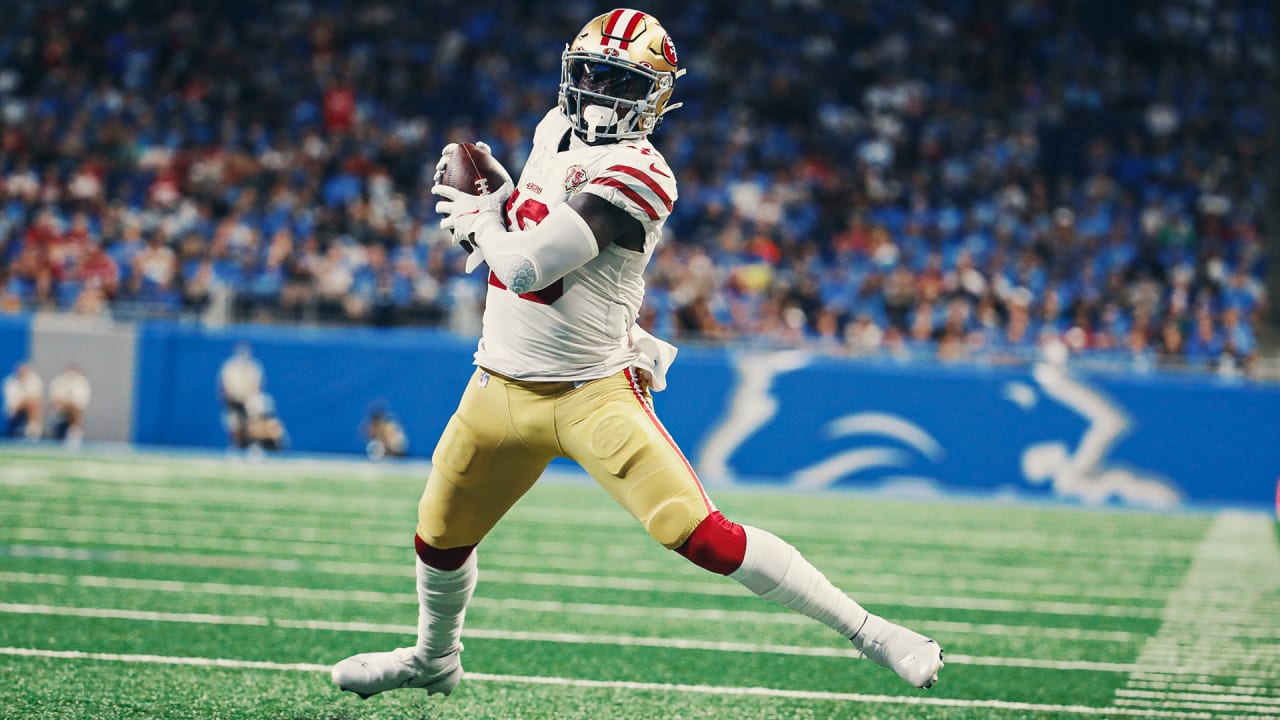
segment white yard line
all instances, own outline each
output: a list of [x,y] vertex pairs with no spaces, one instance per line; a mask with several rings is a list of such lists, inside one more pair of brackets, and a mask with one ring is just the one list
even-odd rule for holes
[[[1280,560],[1269,516],[1222,512],[1201,541],[1109,529],[1061,533],[1038,527],[948,527],[923,538],[898,536],[888,515],[877,525],[844,525],[841,517],[828,513],[801,521],[780,517],[762,524],[785,536],[808,540],[810,559],[862,582],[845,584],[864,603],[931,610],[980,611],[1161,620],[1161,633],[1148,639],[1135,663],[948,655],[948,663],[1047,670],[1123,673],[1129,677],[1108,708],[912,696],[905,697],[743,688],[468,674],[469,680],[979,708],[1102,716],[1280,719]],[[352,544],[368,547],[397,544],[390,531],[404,524],[405,510],[367,485],[349,509],[327,486],[307,497],[295,495],[311,473],[363,480],[390,479],[383,467],[368,473],[329,473],[333,464],[273,462],[255,466],[212,458],[151,462],[141,471],[122,462],[108,468],[86,457],[71,461],[52,459],[41,468],[0,469],[0,485],[10,484],[12,502],[5,506],[10,529],[0,528],[0,557],[47,558],[90,563],[130,563],[409,579],[409,562],[344,562]],[[732,582],[586,574],[618,567],[662,571],[649,548],[602,544],[586,559],[565,528],[575,526],[586,542],[630,520],[621,514],[539,503],[532,497],[510,520],[548,538],[500,552],[491,542],[482,581],[492,584],[750,597]],[[0,572],[0,581],[140,591],[284,597],[300,600],[414,604],[412,594],[44,573]],[[119,619],[134,622],[230,625],[409,635],[417,629],[408,625],[221,614],[11,603],[0,605],[0,613]],[[838,658],[854,657],[849,647],[816,647],[609,634],[539,632],[470,627],[467,638]],[[638,606],[482,597],[472,605],[493,610],[768,624],[810,623],[807,619],[779,612]],[[1017,548],[1028,559],[1059,553],[1068,564],[1097,571],[1089,580],[1051,568],[909,558],[879,564],[856,557],[858,547],[879,541],[944,546],[959,557]],[[925,620],[917,623],[931,632],[1137,643],[1145,633]],[[327,671],[319,665],[0,647],[0,655],[284,670]],[[140,514],[116,525],[93,526],[93,518],[56,508],[57,491],[73,489],[85,501],[137,500]],[[286,511],[311,522],[225,536],[214,529],[242,522],[245,511],[269,519]],[[1158,578],[1159,570],[1191,554],[1194,561],[1180,585]],[[934,587],[942,595],[910,596],[920,576],[953,577]],[[346,512],[355,524],[348,542],[322,522]],[[64,542],[101,542],[157,548],[153,550],[62,548]],[[194,511],[193,522],[166,521],[161,513],[179,504]],[[192,482],[196,477],[221,478],[237,474],[222,485]],[[50,545],[4,545],[4,538]],[[838,534],[852,555],[819,526]],[[1138,606],[1091,600],[1142,601]],[[60,473],[91,480],[68,482]]]
[[[320,602],[354,602],[411,606],[417,602],[414,594],[389,592],[185,581],[42,573],[0,572],[0,583],[70,585],[117,590],[280,598]],[[475,596],[469,606],[490,610],[563,614],[569,616],[604,616],[706,622],[738,622],[756,625],[814,625],[813,620],[794,613],[783,611],[726,610],[711,608],[685,608],[666,606],[643,606]],[[932,619],[911,618],[899,620],[933,633],[949,633],[1041,639],[1059,639],[1127,643],[1140,641],[1145,635],[1129,632],[1007,624],[958,622]]]
[[[95,563],[138,563],[283,572],[301,572],[355,576],[411,577],[410,563],[362,563],[327,561],[308,562],[300,559],[128,550],[98,550],[52,546],[0,545],[0,556],[47,558]],[[1161,617],[1160,608],[1150,607],[1044,600],[1032,600],[946,595],[914,595],[890,592],[855,592],[856,599],[866,605],[895,605],[920,608],[1044,614],[1054,615],[1151,619]],[[737,597],[749,597],[747,591],[731,581],[696,581],[638,577],[485,570],[483,582],[535,586]]]
[[[0,603],[0,614],[16,614],[98,618],[148,622],[294,628],[312,630],[404,635],[413,636],[417,625],[402,624],[271,618],[260,616],[226,615],[206,613],[171,613],[158,611],[57,606],[41,604]],[[664,649],[691,650],[737,653],[756,653],[794,656],[858,658],[851,647],[812,647],[762,643],[742,643],[642,636],[509,630],[485,628],[465,628],[463,638],[574,644],[650,647]],[[1137,664],[1088,661],[980,656],[949,654],[946,661],[953,664],[1072,671],[1131,673],[1140,669]],[[1200,674],[1207,668],[1204,658],[1175,669],[1182,674]]]
[[1152,673],[1139,673],[1129,680],[1128,686],[1132,688],[1147,688],[1171,691],[1222,693],[1241,693],[1253,696],[1270,697],[1280,697],[1280,687],[1264,685],[1255,679],[1241,679],[1226,683],[1198,682],[1187,682],[1171,680],[1167,676],[1162,674],[1157,677],[1149,677]]
[[[1179,711],[1211,711],[1215,717],[1238,717],[1240,713],[1271,713],[1270,717],[1280,717],[1280,644],[1276,640],[1275,610],[1280,604],[1280,550],[1277,546],[1272,520],[1264,516],[1224,511],[1217,516],[1193,555],[1192,563],[1180,586],[1170,595],[1160,630],[1145,643],[1135,664],[1140,667],[1116,693],[1117,706]],[[1203,669],[1190,684],[1171,670],[1191,662]],[[1234,609],[1227,617],[1220,610],[1225,604]]]
[[12,488],[18,488],[53,485],[57,482],[51,474],[39,468],[23,467],[8,467],[0,471],[0,486]]
[[121,452],[103,452],[101,447],[72,455],[53,448],[34,448],[32,452],[20,446],[10,445],[4,448],[0,458],[23,462],[28,468],[38,469],[53,476],[66,475],[99,481],[136,483],[140,480],[151,480],[170,485],[205,477],[232,478],[241,483],[279,484],[283,482],[305,482],[308,477],[319,476],[329,480],[387,480],[418,481],[427,477],[431,466],[426,461],[377,464],[349,456],[334,455],[329,457],[273,457],[251,458],[241,455],[218,456],[212,453],[188,456],[170,455],[123,446]]
[[[41,488],[12,497],[4,509],[16,515],[60,512],[68,492],[87,499],[108,502],[133,501],[131,517],[162,519],[172,517],[172,506],[182,505],[183,514],[203,521],[240,525],[242,517],[280,516],[279,508],[298,508],[305,501],[325,496],[301,494],[292,486],[277,494],[281,503],[256,502],[252,493],[235,491],[228,479],[202,478],[201,488],[213,481],[223,482],[218,497],[227,499],[225,505],[188,502],[193,491],[166,485],[162,497],[123,497],[120,491],[145,489],[146,485],[86,489],[27,468],[0,469],[0,479],[13,472],[23,479],[41,479]],[[1056,524],[1076,532],[1065,537],[1039,527],[1012,525],[994,534],[999,536],[998,549],[1008,547],[1007,540],[1018,540],[1025,533],[1041,540],[1039,551],[1058,552],[1078,544],[1093,557],[1097,548],[1142,546],[1159,549],[1158,557],[1180,557],[1194,549],[1195,541],[1180,534],[1134,539],[1133,524],[1109,522],[1117,518],[1142,521],[1142,515],[1120,513],[1094,516],[1088,526],[1072,525],[1071,519],[1089,511],[1071,506],[1054,511]],[[634,522],[624,511],[601,496],[600,502],[566,506],[562,500],[534,496],[523,499],[507,518],[511,523],[548,524],[565,527],[613,529],[620,525]],[[775,509],[750,503],[739,512],[750,513],[752,522],[768,522],[772,528],[781,522],[808,537],[826,541],[879,543],[898,529],[898,515],[886,514],[869,523],[849,524],[844,513],[826,516],[818,514],[799,525],[792,517],[769,516]],[[322,514],[341,514],[359,526],[394,518],[412,517],[414,495],[401,499],[381,497],[339,495],[314,506]],[[978,527],[953,516],[940,534],[994,533],[989,528]],[[1005,515],[1010,524],[1018,518],[1009,516],[1017,507],[989,506],[991,510]],[[822,497],[814,497],[811,512],[822,513]],[[307,519],[307,514],[291,513],[283,520]],[[954,507],[942,505],[929,510],[945,513]],[[341,528],[329,526],[328,532],[341,532]],[[849,497],[843,493],[836,493],[835,500]],[[838,534],[831,533],[832,526],[839,526]]]
[[[1160,583],[1155,570],[1128,560],[1101,564],[1090,558],[1087,571],[1077,571],[1085,580],[1065,585],[1062,568],[971,562],[956,558],[924,559],[905,557],[879,558],[858,553],[819,551],[802,548],[808,558],[830,573],[842,571],[862,577],[875,577],[924,578],[959,577],[982,583],[1051,589],[1062,589],[1065,594],[1137,599],[1158,598],[1161,602],[1173,586]],[[278,552],[297,542],[303,546],[296,554],[303,556],[314,545],[337,544],[349,551],[354,546],[389,549],[408,548],[409,523],[403,531],[389,533],[386,529],[272,524],[277,514],[264,514],[259,522],[250,522],[243,514],[233,526],[226,520],[171,520],[171,514],[148,516],[136,510],[127,518],[100,518],[96,516],[35,509],[13,514],[15,527],[37,528],[53,537],[57,528],[76,530],[92,528],[100,543],[105,533],[130,533],[132,527],[144,527],[148,536],[198,538],[199,547],[240,542],[243,550],[260,544]],[[500,536],[485,541],[486,561],[562,566],[569,569],[588,569],[594,560],[615,568],[622,561],[635,571],[670,572],[670,558],[656,559],[651,547],[640,537],[637,542],[596,545],[549,539],[521,540],[518,544]],[[1141,571],[1149,575],[1140,588],[1126,587],[1125,582]],[[15,500],[8,507],[22,506],[25,501]]]
[[1262,707],[1270,707],[1280,712],[1280,697],[1267,697],[1254,694],[1243,694],[1227,692],[1183,692],[1142,690],[1126,688],[1119,688],[1116,693],[1117,697],[1136,698],[1142,698],[1154,700],[1173,701],[1183,700],[1197,702],[1232,703],[1247,703]]
[[[162,482],[155,485],[133,485],[120,482],[129,475],[129,468],[74,460],[73,473],[55,464],[47,468],[52,480],[58,483],[60,473],[91,480],[98,479],[112,483],[110,490],[97,494],[80,490],[85,497],[112,500],[156,501],[192,504],[224,503],[235,506],[273,507],[293,511],[310,509],[322,512],[343,512],[347,498],[334,497],[315,502],[313,497],[297,495],[293,487],[306,479],[281,473],[276,477],[280,490],[265,489],[261,484],[209,488],[208,484],[191,487],[180,485],[182,474],[176,471],[166,483],[163,470],[146,470],[139,474]],[[1004,530],[976,528],[956,533],[949,527],[933,531],[914,531],[910,537],[915,543],[974,549],[1000,549],[1018,547],[1028,551],[1063,553],[1079,552],[1094,557],[1113,557],[1133,560],[1140,556],[1165,557],[1180,555],[1190,551],[1195,542],[1177,539],[1148,539],[1130,534],[1097,536],[1086,533],[1071,535],[1044,532],[1031,528]],[[518,522],[612,528],[627,520],[623,514],[586,513],[578,509],[546,506],[533,513],[520,513],[513,518]],[[796,537],[829,536],[830,530],[815,532],[815,526],[826,527],[841,518],[812,518],[802,522],[775,518],[767,522],[771,531]],[[856,523],[840,528],[841,539],[847,541],[877,542],[892,534],[892,524],[871,525]],[[396,505],[361,501],[358,505],[358,513],[399,518],[401,512]],[[224,470],[240,470],[238,466],[227,465]]]
[[[837,574],[833,565],[848,565],[852,563],[830,563],[819,555],[810,555],[810,560],[827,569],[828,574],[841,585],[861,590],[917,587],[923,577],[937,590],[947,592],[1097,600],[1126,600],[1162,603],[1169,590],[1162,588],[1131,587],[1099,584],[1091,574],[1088,582],[1028,581],[1005,577],[977,577],[960,573],[942,561],[928,568],[928,573],[913,574],[894,571],[858,572]],[[236,553],[274,553],[308,559],[346,557],[352,553],[352,543],[315,540],[284,540],[268,538],[222,537],[206,533],[152,532],[121,531],[104,528],[86,518],[78,520],[74,527],[29,526],[0,531],[0,537],[13,541],[49,543],[94,543],[101,546],[152,547]],[[485,568],[569,570],[580,572],[603,571],[618,568],[620,558],[585,555],[580,552],[557,556],[526,547],[524,553],[483,552]],[[627,571],[669,577],[674,569],[683,569],[684,561],[674,556],[657,559],[635,559],[626,561]]]
[[[1207,720],[1213,715],[1203,712],[1176,712],[1143,708],[1102,707],[1014,702],[1001,700],[944,698],[919,695],[896,696],[779,689],[758,687],[741,687],[596,680],[558,677],[503,675],[468,672],[465,679],[469,682],[514,683],[597,689],[627,690],[738,697],[763,697],[796,700],[808,700],[933,707],[977,708],[1015,712],[1038,712],[1109,717],[1149,717]],[[311,663],[278,663],[220,658],[181,657],[135,654],[102,653],[68,650],[45,650],[26,648],[0,647],[0,655],[180,666],[189,666],[320,673],[329,671],[329,666]]]

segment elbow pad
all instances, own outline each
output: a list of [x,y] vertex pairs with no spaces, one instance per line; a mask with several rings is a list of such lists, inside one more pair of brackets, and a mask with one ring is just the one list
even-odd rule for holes
[[510,290],[517,294],[540,290],[597,256],[599,250],[593,231],[577,212],[567,205],[557,206],[538,226],[526,231],[508,232],[496,223],[487,223],[475,233],[475,240],[482,250],[486,261],[498,280]]

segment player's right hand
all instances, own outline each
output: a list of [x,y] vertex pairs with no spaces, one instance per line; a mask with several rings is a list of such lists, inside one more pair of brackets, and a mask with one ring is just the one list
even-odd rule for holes
[[508,179],[497,192],[483,195],[472,195],[446,185],[438,184],[432,187],[430,192],[442,198],[435,206],[435,212],[441,216],[440,228],[451,233],[454,244],[462,246],[469,251],[471,247],[477,246],[474,236],[479,226],[490,222],[500,230],[503,229],[502,214],[506,198],[510,196],[513,190],[511,183]]
[[440,157],[435,167],[435,171],[433,175],[433,185],[440,185],[448,163],[459,144],[451,142],[442,149]]
[[[442,149],[440,158],[436,164],[433,176],[433,184],[438,185],[440,184],[449,161],[459,144],[455,142],[451,142]],[[475,146],[485,153],[492,156],[492,150],[490,146],[483,141],[476,141]],[[509,183],[513,181],[504,166],[499,165],[502,169],[504,176],[504,180]]]

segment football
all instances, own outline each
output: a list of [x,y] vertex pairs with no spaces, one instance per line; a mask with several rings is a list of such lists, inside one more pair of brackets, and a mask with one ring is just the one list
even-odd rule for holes
[[471,143],[460,143],[445,168],[441,183],[471,195],[486,195],[498,190],[504,182],[504,174],[498,161]]
[[[486,195],[499,189],[505,180],[501,165],[489,154],[478,148],[474,143],[460,143],[446,165],[440,183],[471,195]],[[471,244],[464,239],[460,244],[469,253],[472,249]]]

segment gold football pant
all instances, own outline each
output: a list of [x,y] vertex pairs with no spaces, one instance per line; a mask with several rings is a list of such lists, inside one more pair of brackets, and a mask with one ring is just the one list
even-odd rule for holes
[[656,417],[647,394],[641,390],[631,369],[587,383],[519,381],[477,368],[433,453],[432,468],[419,504],[418,536],[432,547],[444,549],[477,544],[532,485],[554,457],[567,457],[580,465],[662,545],[677,549],[714,509],[689,464]]

